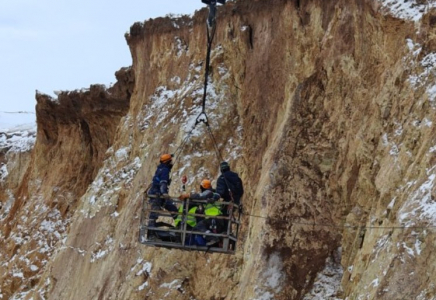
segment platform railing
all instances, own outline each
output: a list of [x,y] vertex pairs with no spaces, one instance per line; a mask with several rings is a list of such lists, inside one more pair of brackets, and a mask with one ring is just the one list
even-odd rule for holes
[[[207,200],[197,200],[188,198],[185,200],[181,200],[175,197],[167,197],[151,195],[144,195],[141,212],[139,238],[139,242],[145,245],[158,247],[173,248],[192,250],[233,254],[236,248],[238,238],[240,222],[240,213],[239,206],[233,202],[216,201],[211,203]],[[209,219],[224,220],[225,224],[223,232],[206,232],[195,230],[195,228],[188,228],[187,223],[188,217],[194,217],[198,219]],[[151,210],[150,198],[160,198],[166,201],[171,201],[176,204],[184,205],[183,212],[173,212],[165,210]],[[229,210],[227,215],[210,216],[203,213],[189,213],[190,205],[205,206],[209,204],[217,206],[224,213]],[[209,237],[220,238],[217,244],[209,246],[201,246],[190,243],[188,238],[192,239],[196,235],[200,235],[207,239]],[[163,217],[169,218],[172,223],[158,222],[157,224],[165,224],[168,226],[160,226],[152,227],[148,225],[151,213],[158,213],[158,218]],[[180,226],[174,228],[172,221],[179,216],[181,216]],[[160,238],[149,239],[153,235]]]

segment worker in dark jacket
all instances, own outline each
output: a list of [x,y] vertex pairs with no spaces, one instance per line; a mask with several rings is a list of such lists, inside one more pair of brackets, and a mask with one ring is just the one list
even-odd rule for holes
[[244,191],[242,181],[237,173],[231,171],[228,163],[223,161],[220,165],[221,174],[217,181],[217,185],[216,192],[223,198],[225,202],[233,202],[239,205],[242,195],[243,197]]
[[191,199],[202,200],[207,200],[212,203],[220,199],[220,195],[213,190],[212,186],[211,181],[207,179],[203,179],[200,185],[200,187],[201,193],[191,193],[190,197]]
[[[170,184],[170,173],[172,166],[172,155],[168,154],[163,154],[160,158],[160,162],[154,175],[152,181],[152,185],[147,194],[154,197],[149,198],[152,210],[161,210],[162,207],[171,212],[177,212],[178,210],[168,195],[168,188]],[[157,219],[159,215],[155,212],[151,212],[149,216],[149,227],[155,227]],[[174,218],[178,216],[175,214]]]

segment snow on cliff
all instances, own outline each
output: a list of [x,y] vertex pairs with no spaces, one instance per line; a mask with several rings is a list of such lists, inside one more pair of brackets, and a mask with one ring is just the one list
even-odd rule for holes
[[436,7],[436,1],[432,0],[428,1],[420,1],[412,0],[414,1],[406,0],[399,1],[397,0],[380,0],[381,4],[394,16],[398,18],[408,20],[412,20],[415,22],[419,21],[422,17],[424,13],[428,12],[431,9]]
[[0,149],[6,149],[6,151],[21,152],[25,152],[31,149],[35,143],[36,135],[36,118],[34,113],[26,112],[0,112]]
[[[26,152],[33,148],[36,138],[36,122],[34,113],[24,112],[0,112],[0,154],[6,154],[9,152]],[[0,163],[0,182],[4,181],[8,174],[8,168],[6,163]]]

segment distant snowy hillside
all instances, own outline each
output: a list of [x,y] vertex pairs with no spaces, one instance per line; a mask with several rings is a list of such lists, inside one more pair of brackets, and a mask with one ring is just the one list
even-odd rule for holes
[[36,118],[34,113],[28,112],[0,112],[0,151],[4,153],[9,151],[18,152],[24,152],[29,150],[33,147],[36,137]]
[[30,129],[30,128],[35,129],[36,127],[36,118],[35,113],[29,112],[4,112],[0,111],[0,132],[4,133],[5,132],[10,132],[14,131]]

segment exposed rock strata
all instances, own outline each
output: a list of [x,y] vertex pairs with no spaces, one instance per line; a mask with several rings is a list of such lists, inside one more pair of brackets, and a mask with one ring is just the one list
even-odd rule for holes
[[[326,265],[335,264],[335,276],[343,270],[341,286],[328,295],[337,299],[431,299],[435,298],[434,233],[434,218],[435,142],[434,50],[434,10],[427,11],[419,24],[389,16],[378,1],[290,1],[280,0],[258,1],[239,0],[221,8],[212,57],[211,85],[208,93],[207,112],[220,152],[243,177],[246,187],[244,224],[238,254],[231,256],[147,248],[136,243],[141,195],[150,180],[160,153],[177,150],[200,110],[206,37],[205,28],[206,9],[191,18],[161,18],[133,25],[127,37],[133,60],[132,72],[135,83],[127,114],[116,122],[126,111],[115,101],[103,110],[94,99],[70,95],[58,104],[39,97],[38,138],[33,154],[33,162],[17,194],[15,217],[26,205],[35,206],[38,201],[29,196],[37,191],[64,217],[70,212],[62,240],[58,240],[51,260],[30,283],[18,276],[6,279],[5,294],[30,290],[29,296],[60,299],[314,299],[313,283]],[[172,195],[181,191],[177,183],[183,173],[189,176],[189,188],[195,189],[202,177],[216,178],[218,159],[204,126],[195,129],[174,168]],[[2,229],[9,246],[3,257],[19,253],[10,231]],[[15,228],[11,217],[1,225],[5,228]],[[73,190],[74,205],[63,199]],[[53,166],[55,177],[48,176],[49,166]],[[39,249],[34,243],[28,249]],[[101,94],[96,86],[93,94]]]
[[109,89],[99,85],[91,86],[89,90],[62,92],[56,100],[46,95],[36,94],[37,132],[37,141],[32,153],[9,151],[8,175],[0,193],[4,205],[0,220],[1,238],[0,243],[1,271],[0,288],[3,299],[9,299],[12,294],[33,288],[39,281],[49,259],[56,250],[56,243],[66,236],[70,218],[74,214],[79,198],[85,191],[95,176],[105,156],[105,152],[113,143],[115,131],[121,117],[126,114],[134,84],[134,80],[130,67],[116,72],[118,82]]

